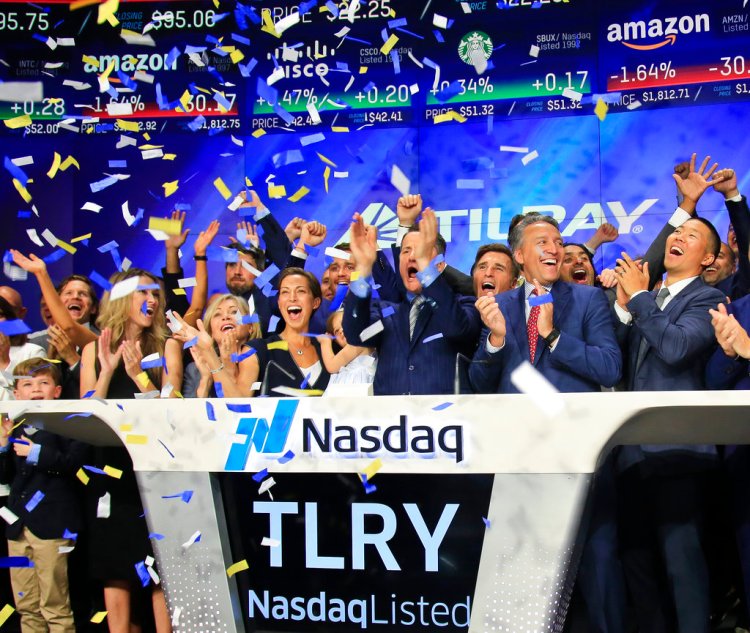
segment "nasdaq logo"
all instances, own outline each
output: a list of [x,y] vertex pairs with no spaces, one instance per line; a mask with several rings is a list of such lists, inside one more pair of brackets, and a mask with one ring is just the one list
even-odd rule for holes
[[257,453],[272,454],[278,454],[283,452],[289,435],[299,400],[280,400],[277,404],[270,426],[266,418],[250,417],[242,417],[238,424],[236,434],[246,436],[242,443],[235,443],[231,446],[225,467],[226,471],[241,471],[245,469],[252,447]]
[[[704,13],[693,16],[670,17],[661,19],[655,18],[647,21],[643,20],[626,22],[622,24],[617,23],[608,25],[607,38],[609,42],[619,42],[625,46],[637,50],[652,50],[660,48],[668,44],[673,45],[679,33],[685,35],[710,31],[710,20],[709,15]],[[641,43],[632,43],[631,40],[644,40],[648,38],[652,39],[659,38],[659,42]]]

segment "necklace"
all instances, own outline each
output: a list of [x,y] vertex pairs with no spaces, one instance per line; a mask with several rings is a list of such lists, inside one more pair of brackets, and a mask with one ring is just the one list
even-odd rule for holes
[[297,355],[303,355],[303,349],[298,349],[296,350],[295,350]]

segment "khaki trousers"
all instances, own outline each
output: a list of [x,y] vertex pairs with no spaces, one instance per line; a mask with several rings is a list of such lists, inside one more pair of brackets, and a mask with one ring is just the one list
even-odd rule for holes
[[10,568],[10,574],[16,607],[21,619],[21,631],[25,633],[75,633],[75,626],[70,603],[67,564],[68,555],[59,553],[58,547],[72,545],[68,539],[41,539],[36,536],[25,526],[18,540],[8,540],[9,556],[26,556],[34,563],[34,567],[22,568]]

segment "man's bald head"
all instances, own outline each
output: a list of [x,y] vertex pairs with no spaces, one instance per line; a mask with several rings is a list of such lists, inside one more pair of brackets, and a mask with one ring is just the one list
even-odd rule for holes
[[23,306],[23,301],[19,292],[10,286],[0,286],[0,297],[4,298],[11,306],[19,319],[24,319],[27,312],[27,308]]

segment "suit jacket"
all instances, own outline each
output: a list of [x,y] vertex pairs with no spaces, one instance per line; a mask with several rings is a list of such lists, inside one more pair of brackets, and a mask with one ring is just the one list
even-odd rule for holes
[[[747,359],[740,358],[736,360],[726,355],[718,345],[706,365],[706,385],[708,389],[725,390],[740,389],[749,390],[750,386],[749,364]],[[746,331],[750,332],[750,295],[746,295],[740,299],[731,303],[727,307],[727,312],[734,315],[737,320]]]
[[739,253],[737,271],[715,286],[733,301],[740,299],[750,292],[750,259],[748,259],[748,250],[750,246],[750,210],[748,206],[747,199],[743,196],[739,202],[726,201],[726,205],[729,212],[730,220],[735,231]]
[[[441,275],[422,291],[427,301],[422,305],[411,340],[409,334],[409,322],[410,302],[404,301],[397,303],[373,301],[371,296],[360,298],[350,291],[345,299],[343,325],[345,335],[349,344],[378,348],[378,362],[374,383],[374,394],[379,395],[410,394],[451,394],[454,388],[454,371],[457,353],[471,354],[476,344],[481,324],[473,299],[456,295]],[[364,341],[360,338],[363,330],[379,320],[383,323],[383,331]],[[396,311],[389,316],[383,317],[381,312],[389,306]],[[425,341],[434,335],[438,338]]]
[[[600,289],[557,281],[551,288],[554,304],[553,324],[561,333],[553,352],[549,350],[545,341],[540,337],[537,343],[534,365],[560,392],[578,392],[599,391],[602,385],[611,387],[620,379],[622,361],[605,295]],[[469,378],[474,390],[479,393],[519,393],[510,378],[512,372],[524,361],[529,361],[529,346],[526,326],[525,305],[525,290],[523,286],[495,296],[506,322],[506,337],[504,347],[494,354],[487,352],[486,345],[489,329],[483,329],[474,361],[469,368]]]
[[[706,364],[716,345],[709,309],[724,301],[724,296],[719,290],[708,286],[699,276],[669,302],[663,310],[656,306],[655,292],[645,292],[633,297],[627,306],[633,318],[630,326],[618,322],[618,338],[624,347],[623,354],[627,361],[626,381],[629,389],[635,391],[678,391],[701,390],[705,388],[704,375]],[[625,446],[628,464],[639,460],[638,451],[652,459],[649,466],[655,472],[661,471],[671,473],[701,469],[715,458],[716,450],[713,445],[664,445]],[[640,345],[644,338],[648,346],[640,364],[638,360]]]
[[[66,528],[75,533],[81,526],[82,511],[75,488],[79,485],[74,474],[86,461],[89,449],[88,445],[42,430],[36,430],[33,434],[25,433],[33,442],[41,446],[38,462],[34,464],[28,463],[27,458],[16,456],[11,443],[6,451],[0,453],[0,482],[10,484],[8,506],[20,519],[7,527],[6,534],[9,539],[17,539],[25,525],[35,536],[44,539],[62,538]],[[38,490],[45,495],[38,504],[29,511],[26,506]],[[15,429],[12,436],[18,439],[24,432],[24,426]]]

